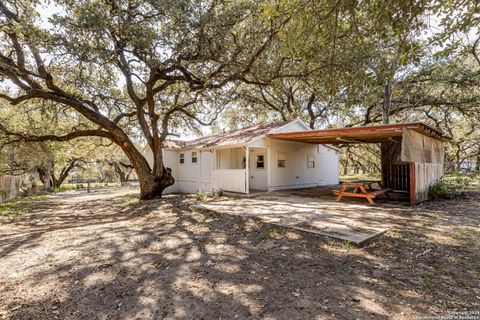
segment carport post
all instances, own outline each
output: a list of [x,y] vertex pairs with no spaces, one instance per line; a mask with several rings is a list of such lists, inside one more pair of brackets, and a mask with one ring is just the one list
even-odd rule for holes
[[415,186],[415,164],[414,162],[410,162],[409,167],[410,184],[409,188],[410,194],[410,205],[413,206],[414,206],[416,201],[415,197],[416,193]]

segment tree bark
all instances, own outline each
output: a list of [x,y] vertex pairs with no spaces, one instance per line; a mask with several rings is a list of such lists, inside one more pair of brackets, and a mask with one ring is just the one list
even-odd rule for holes
[[391,103],[391,97],[392,93],[391,90],[392,90],[390,81],[387,81],[387,82],[384,87],[383,99],[382,110],[382,120],[383,124],[389,124],[390,111]]
[[480,149],[479,147],[478,153],[476,158],[475,171],[480,171]]
[[460,161],[461,149],[460,144],[457,144],[456,152],[455,153],[456,165],[456,169],[460,171],[461,169],[461,159]]
[[52,176],[53,168],[53,163],[49,160],[45,165],[38,167],[37,168],[37,172],[39,176],[39,178],[43,185],[44,190],[47,191],[51,190],[53,186]]
[[159,176],[157,176],[150,174],[147,176],[143,176],[139,177],[140,179],[140,200],[148,200],[161,197],[165,189],[169,186],[173,185],[175,181],[172,175],[171,168],[165,168],[163,174]]
[[51,175],[51,179],[53,183],[53,187],[56,189],[60,188],[63,183],[70,174],[72,170],[76,167],[79,167],[78,162],[82,160],[79,158],[75,158],[71,160],[70,161],[61,171],[58,178],[56,176],[54,170],[52,170]]

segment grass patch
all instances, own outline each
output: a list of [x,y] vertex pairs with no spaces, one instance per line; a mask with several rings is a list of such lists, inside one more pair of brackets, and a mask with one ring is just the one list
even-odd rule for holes
[[472,245],[480,246],[480,237],[478,233],[474,228],[466,227],[461,227],[463,228],[456,229],[453,234],[453,237],[458,240],[466,242]]
[[421,278],[422,278],[422,284],[425,288],[429,288],[431,285],[432,278],[430,274],[426,273],[424,274],[423,274]]
[[34,206],[34,202],[44,200],[47,198],[47,195],[34,195],[32,196],[24,197],[11,200],[0,204],[0,216],[7,217],[16,217],[31,212]]
[[[88,189],[88,183],[65,183],[60,186],[60,187],[55,189],[54,192],[62,192],[80,190],[84,190]],[[120,182],[114,182],[112,183],[90,183],[90,189],[111,188],[123,186]]]
[[476,272],[478,275],[479,277],[480,275],[480,260],[478,260],[473,263],[473,267]]
[[381,258],[385,258],[387,255],[385,251],[386,250],[380,249],[378,250],[377,250],[373,253],[377,256]]
[[379,173],[375,173],[377,174],[358,174],[342,175],[340,176],[340,180],[343,181],[353,181],[372,180],[381,180],[381,174]]
[[216,218],[208,215],[202,215],[202,217],[199,221],[197,218],[197,225],[208,228],[210,230],[212,230],[216,221]]
[[138,198],[131,198],[127,200],[126,199],[125,204],[130,205],[135,205],[139,203],[140,203],[140,199]]
[[264,240],[273,239],[277,238],[279,235],[278,231],[274,228],[273,227],[269,227],[264,230],[262,237]]
[[195,194],[195,198],[197,202],[203,202],[207,199],[208,195],[207,193],[198,192]]
[[350,251],[356,249],[356,247],[354,243],[350,241],[346,240],[344,241],[342,241],[341,246],[344,250]]
[[421,223],[422,227],[429,228],[434,227],[437,225],[434,222],[426,220],[425,220],[421,221]]

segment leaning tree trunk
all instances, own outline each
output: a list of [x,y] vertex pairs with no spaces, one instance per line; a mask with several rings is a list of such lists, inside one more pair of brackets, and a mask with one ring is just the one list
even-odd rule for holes
[[159,176],[156,176],[152,174],[145,176],[139,176],[140,184],[140,200],[148,200],[156,198],[160,198],[162,195],[164,190],[169,186],[173,185],[175,181],[172,175],[170,168],[164,168],[163,174]]
[[46,165],[41,166],[37,167],[37,172],[42,183],[45,191],[50,191],[53,186],[53,182],[51,178],[51,174],[53,171],[53,167],[52,169],[53,163],[49,160]]
[[161,197],[165,189],[169,186],[173,185],[175,181],[172,175],[172,169],[163,167],[162,148],[153,148],[153,154],[154,168],[152,169],[146,159],[135,147],[132,143],[122,143],[120,146],[127,156],[131,164],[135,170],[139,179],[140,187],[140,200],[149,200]]
[[64,167],[62,169],[60,173],[58,179],[55,175],[55,173],[52,169],[51,176],[53,183],[53,187],[56,189],[60,188],[61,186],[74,168],[77,167],[77,162],[81,160],[77,158],[70,160],[70,162]]

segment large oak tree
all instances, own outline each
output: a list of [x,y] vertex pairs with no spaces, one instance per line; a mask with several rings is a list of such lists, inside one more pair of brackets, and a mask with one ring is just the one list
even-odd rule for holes
[[[44,3],[36,1],[8,0],[0,2],[0,78],[3,82],[0,98],[18,107],[18,112],[23,112],[23,107],[32,101],[41,101],[48,112],[65,108],[75,111],[79,124],[63,134],[31,135],[11,131],[4,127],[0,128],[8,135],[13,135],[29,141],[65,141],[79,137],[96,136],[111,140],[122,149],[135,169],[140,181],[141,199],[149,199],[160,196],[165,188],[175,182],[170,169],[165,167],[162,156],[162,143],[178,129],[195,121],[202,124],[210,123],[229,101],[222,98],[240,82],[254,84],[259,81],[257,60],[272,46],[279,28],[290,18],[279,18],[265,12],[263,4],[257,1],[123,0],[57,0],[50,3],[48,9],[58,12],[47,21],[37,11]],[[153,151],[154,162],[152,168],[134,142],[132,135],[140,136]]]

